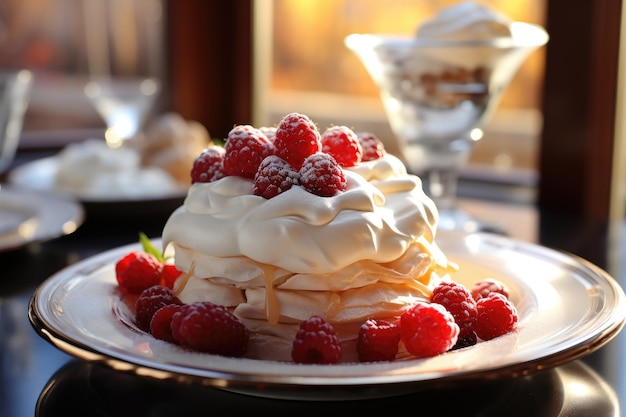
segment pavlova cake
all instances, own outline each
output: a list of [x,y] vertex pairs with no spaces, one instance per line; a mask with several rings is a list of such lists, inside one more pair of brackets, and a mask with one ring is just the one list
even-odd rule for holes
[[[291,112],[274,128],[257,128],[247,125],[234,126],[222,146],[208,146],[196,159],[191,170],[192,184],[183,205],[174,211],[162,230],[163,249],[174,253],[175,279],[144,290],[136,304],[139,326],[159,338],[190,348],[224,355],[309,363],[335,363],[341,361],[393,360],[407,356],[426,357],[475,343],[477,339],[488,339],[513,330],[518,317],[503,287],[494,282],[481,286],[481,295],[474,298],[469,290],[453,281],[457,266],[447,258],[435,242],[438,214],[433,201],[423,193],[420,177],[409,174],[398,158],[386,152],[379,140],[370,134],[358,133],[345,126],[333,126],[321,132],[306,115]],[[496,292],[489,308],[498,312],[498,323],[482,318],[483,331],[478,329],[479,297]],[[132,279],[134,253],[117,264],[118,281],[123,289]],[[154,277],[159,275],[159,262],[154,262]]]
[[[287,352],[301,322],[316,314],[334,326],[340,340],[354,340],[361,324],[369,318],[395,319],[407,306],[429,298],[433,287],[454,268],[434,242],[438,213],[432,201],[425,195],[419,178],[408,174],[399,159],[387,153],[371,154],[363,161],[362,147],[355,133],[346,127],[332,127],[321,134],[308,117],[298,113],[285,116],[271,136],[249,126],[236,126],[229,134],[224,149],[222,178],[216,181],[197,182],[191,186],[184,204],[172,214],[163,230],[163,244],[174,246],[176,266],[185,273],[174,288],[180,299],[188,303],[204,300],[234,308],[234,312],[257,337],[263,351],[266,340],[276,355],[285,355],[278,347],[282,341]],[[210,167],[211,155],[201,165]]]

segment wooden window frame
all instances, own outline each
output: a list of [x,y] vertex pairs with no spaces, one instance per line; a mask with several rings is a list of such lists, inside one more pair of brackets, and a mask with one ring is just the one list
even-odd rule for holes
[[615,163],[614,152],[618,147],[616,131],[617,94],[622,6],[621,0],[578,0],[574,2],[564,0],[548,1],[546,28],[551,36],[547,46],[543,101],[542,107],[544,122],[540,143],[539,164],[538,206],[547,210],[577,214],[592,218],[607,219],[613,214],[623,218],[623,201],[617,200],[612,181],[623,181],[614,177]]

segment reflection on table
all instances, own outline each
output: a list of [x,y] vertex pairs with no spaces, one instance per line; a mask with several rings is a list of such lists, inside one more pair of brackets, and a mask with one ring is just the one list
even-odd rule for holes
[[149,379],[135,375],[122,373],[99,365],[73,360],[57,371],[43,390],[38,400],[36,416],[62,415],[67,416],[135,416],[164,415],[203,416],[216,412],[244,412],[271,411],[292,412],[300,409],[319,414],[332,409],[333,413],[349,412],[354,413],[367,412],[370,408],[420,411],[423,406],[436,411],[436,415],[481,416],[586,416],[602,417],[618,415],[619,405],[615,393],[595,372],[581,361],[576,361],[561,367],[528,376],[508,380],[442,389],[435,388],[410,394],[374,400],[370,399],[328,402],[324,401],[290,401],[253,397],[198,385],[186,385],[172,381]]

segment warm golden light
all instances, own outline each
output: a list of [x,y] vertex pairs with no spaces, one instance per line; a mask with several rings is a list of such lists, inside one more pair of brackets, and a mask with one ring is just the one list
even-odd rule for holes
[[[338,0],[321,2],[317,0],[273,0],[274,23],[272,77],[272,89],[285,90],[324,91],[341,94],[365,95],[371,97],[378,97],[378,91],[365,71],[344,46],[343,39],[351,33],[382,33],[408,35],[414,34],[419,23],[433,16],[443,8],[459,2],[452,0],[441,0],[426,2],[403,0],[380,1],[376,0]],[[544,53],[535,53],[521,68],[515,82],[507,90],[502,99],[502,107],[538,108],[540,103],[540,90],[534,87],[543,77]],[[480,3],[508,15],[512,20],[545,25],[543,1],[525,0],[488,0]]]

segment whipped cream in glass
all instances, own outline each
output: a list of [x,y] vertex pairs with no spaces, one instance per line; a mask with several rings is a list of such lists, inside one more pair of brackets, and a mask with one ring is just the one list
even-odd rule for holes
[[490,39],[498,37],[511,37],[511,25],[512,21],[506,16],[496,11],[473,2],[463,2],[444,9],[433,18],[421,24],[417,30],[417,38],[423,39],[452,41],[465,40],[477,40]]
[[520,67],[531,53],[547,43],[549,35],[538,25],[512,21],[498,12],[472,2],[462,2],[445,9],[419,26],[414,33],[406,35],[371,34],[352,34],[345,38],[346,46],[356,54],[371,76],[377,87],[394,135],[388,149],[394,148],[412,172],[424,178],[428,195],[436,202],[440,216],[439,229],[468,231],[493,230],[494,226],[477,219],[457,207],[458,171],[465,165],[475,143],[483,137],[483,128],[496,109],[503,94]]

